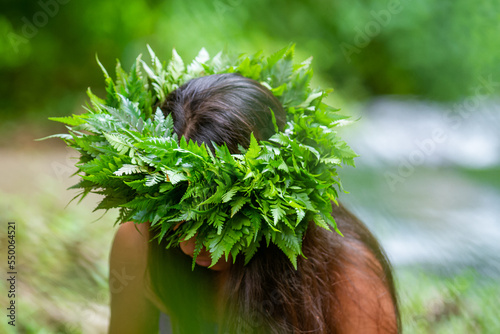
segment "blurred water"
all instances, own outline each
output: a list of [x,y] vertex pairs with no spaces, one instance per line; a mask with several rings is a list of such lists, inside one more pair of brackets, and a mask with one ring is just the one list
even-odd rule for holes
[[351,194],[342,195],[342,201],[356,213],[371,229],[380,240],[395,267],[405,266],[425,268],[445,274],[453,274],[468,268],[474,268],[486,276],[500,277],[500,101],[482,99],[475,104],[464,102],[449,107],[433,103],[399,100],[385,98],[360,107],[362,111],[360,120],[342,131],[342,135],[361,157],[356,160],[357,168],[347,168],[341,171],[344,186]]

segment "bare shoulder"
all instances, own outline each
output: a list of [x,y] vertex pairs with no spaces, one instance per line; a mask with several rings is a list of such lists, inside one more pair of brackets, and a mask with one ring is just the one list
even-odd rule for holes
[[127,222],[120,225],[115,235],[111,251],[110,261],[134,263],[138,264],[141,263],[145,263],[144,261],[147,257],[149,234],[149,224],[145,223],[141,224],[136,224],[132,222]]
[[343,206],[332,205],[332,214],[344,236],[332,235],[335,240],[337,254],[336,261],[332,261],[333,289],[336,307],[335,313],[341,333],[363,333],[367,334],[384,333],[398,333],[398,318],[397,299],[395,295],[391,267],[379,243],[370,231],[359,219]]
[[391,294],[390,287],[391,282],[386,277],[382,265],[377,258],[365,245],[347,240],[346,250],[351,254],[343,264],[341,273],[336,275],[340,279],[336,283],[335,289],[342,315],[340,325],[342,329],[341,333],[397,333],[397,321],[396,308]]
[[158,333],[158,309],[147,296],[145,286],[146,280],[148,252],[149,228],[148,224],[135,224],[130,221],[119,226],[114,239],[110,256],[109,288],[111,295],[111,314],[108,334],[135,333]]
[[112,298],[120,298],[128,293],[143,294],[144,279],[147,267],[148,249],[148,238],[149,236],[147,228],[144,223],[139,225],[132,222],[128,222],[120,225],[115,235],[111,249],[109,264],[109,285]]

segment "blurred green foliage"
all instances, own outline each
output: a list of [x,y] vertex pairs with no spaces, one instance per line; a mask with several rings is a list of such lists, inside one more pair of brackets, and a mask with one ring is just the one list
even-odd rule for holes
[[[24,152],[2,149],[2,163],[0,167],[0,173],[10,177],[0,180],[0,218],[2,222],[12,221],[16,223],[16,296],[8,299],[7,290],[7,281],[0,280],[0,305],[5,306],[13,299],[16,305],[16,327],[10,326],[4,318],[0,323],[0,333],[102,333],[106,332],[109,315],[108,256],[114,232],[113,225],[114,221],[113,212],[104,217],[98,222],[94,223],[103,213],[92,212],[91,207],[96,198],[91,198],[79,205],[75,202],[67,203],[77,193],[65,190],[76,181],[69,177],[74,171],[72,164],[74,154],[62,150],[28,151]],[[0,235],[0,252],[7,255],[7,224],[3,223]],[[6,272],[5,261],[0,267]],[[20,172],[18,164],[25,166]]]
[[299,57],[315,56],[313,67],[328,84],[339,89],[341,94],[353,99],[366,98],[373,94],[411,94],[430,99],[456,99],[471,93],[479,77],[500,76],[498,43],[500,10],[496,0],[415,1],[405,0],[355,0],[351,1],[305,0],[248,1],[234,0],[161,1],[157,0],[104,1],[92,0],[3,0],[0,15],[0,109],[4,119],[41,121],[48,116],[68,115],[83,103],[85,89],[91,85],[98,94],[103,87],[101,75],[95,62],[96,52],[106,68],[112,67],[115,58],[125,59],[126,68],[139,52],[144,52],[146,43],[151,45],[164,60],[174,45],[183,57],[190,58],[204,45],[211,54],[225,47],[236,52],[252,52],[262,49],[272,52],[296,41]]
[[400,268],[396,273],[399,280],[400,309],[405,333],[438,333],[442,334],[495,333],[500,332],[500,319],[498,315],[498,305],[500,293],[500,287],[494,278],[483,278],[473,270],[467,271],[453,277],[445,277],[434,275],[415,269],[406,269]]

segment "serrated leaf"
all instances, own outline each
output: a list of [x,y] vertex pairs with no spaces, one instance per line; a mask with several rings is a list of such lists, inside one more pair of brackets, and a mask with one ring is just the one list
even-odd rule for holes
[[250,160],[254,159],[258,157],[261,151],[261,148],[258,143],[253,134],[252,132],[250,140],[250,145],[245,155],[246,158]]
[[182,181],[188,180],[187,179],[186,175],[184,175],[184,173],[176,171],[170,170],[165,170],[165,174],[166,173],[168,177],[168,181],[174,185]]
[[275,227],[278,223],[280,219],[281,220],[285,214],[285,211],[278,205],[272,205],[271,207],[271,211],[274,221],[274,223]]
[[230,190],[225,193],[222,197],[222,202],[225,203],[229,202],[237,192],[239,189],[239,187],[232,187]]
[[165,177],[159,173],[155,173],[146,176],[146,180],[145,184],[147,187],[151,187],[165,180]]
[[249,201],[249,198],[240,196],[241,197],[236,198],[231,204],[232,204],[231,213],[231,217],[232,217],[241,209],[243,205]]
[[66,125],[75,126],[83,124],[86,122],[85,117],[84,115],[71,115],[73,116],[59,117],[50,117],[47,119],[54,121],[66,124]]
[[181,76],[185,68],[184,69],[184,64],[182,59],[179,55],[175,49],[173,49],[172,53],[172,57],[167,67],[167,72],[171,75],[174,80],[178,80],[180,76]]
[[127,175],[138,173],[148,172],[147,168],[146,168],[142,166],[132,165],[128,164],[124,164],[121,168],[114,172],[114,174],[118,176]]

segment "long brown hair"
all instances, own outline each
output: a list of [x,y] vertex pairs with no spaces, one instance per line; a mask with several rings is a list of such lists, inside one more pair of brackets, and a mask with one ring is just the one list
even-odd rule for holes
[[[228,333],[339,333],[342,323],[348,321],[349,314],[345,314],[343,308],[343,300],[351,297],[344,295],[348,278],[345,272],[346,267],[355,266],[371,272],[367,275],[379,278],[390,294],[396,317],[396,321],[382,317],[375,319],[380,333],[395,333],[400,326],[398,307],[391,267],[379,244],[366,227],[351,213],[345,208],[332,203],[332,213],[344,237],[310,223],[303,244],[303,251],[305,258],[298,258],[298,269],[295,270],[284,254],[276,246],[261,247],[249,264],[243,268],[240,262],[231,268],[222,294],[225,298],[225,327],[229,329]],[[365,256],[367,251],[371,256]]]
[[[311,222],[303,241],[303,252],[306,257],[298,259],[298,270],[294,268],[282,251],[272,244],[268,246],[263,242],[251,261],[244,267],[242,258],[237,258],[226,273],[221,274],[197,267],[193,273],[190,266],[191,259],[177,249],[166,250],[163,243],[151,242],[149,249],[149,273],[153,289],[169,310],[176,331],[180,333],[206,333],[211,322],[218,323],[218,332],[225,333],[336,333],[347,315],[342,313],[342,286],[337,283],[346,279],[345,268],[351,264],[370,271],[384,283],[390,293],[399,329],[399,315],[391,268],[384,253],[375,238],[359,220],[343,207],[332,204],[332,214],[345,238],[319,227]],[[248,147],[251,132],[259,140],[265,140],[274,133],[271,109],[275,116],[279,128],[283,129],[286,122],[286,115],[280,102],[271,92],[257,82],[236,74],[222,74],[193,79],[170,94],[161,107],[164,113],[173,115],[174,130],[178,135],[212,147],[211,143],[226,144],[232,153],[238,152],[238,146]],[[219,319],[215,310],[215,297],[222,301],[222,315]],[[216,290],[216,275],[223,275],[223,286]],[[379,326],[390,326],[381,319]]]

